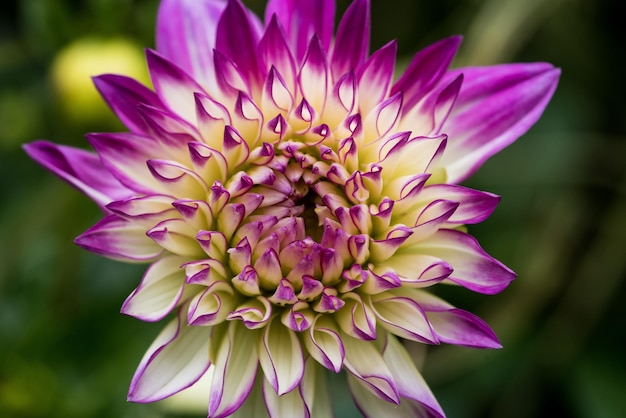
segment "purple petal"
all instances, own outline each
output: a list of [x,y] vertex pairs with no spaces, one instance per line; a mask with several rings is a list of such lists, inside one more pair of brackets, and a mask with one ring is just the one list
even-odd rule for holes
[[119,75],[109,74],[94,77],[93,79],[95,86],[113,111],[124,125],[133,133],[144,134],[148,132],[148,128],[146,122],[137,110],[137,104],[143,104],[159,108],[163,106],[159,98],[153,91],[131,78]]
[[174,219],[168,219],[161,222],[148,230],[146,234],[162,247],[172,253],[178,255],[191,258],[199,258],[203,256],[203,251],[195,238],[196,230],[188,224],[185,220],[176,218]]
[[269,22],[265,33],[259,42],[258,51],[259,56],[267,70],[274,67],[284,80],[288,90],[295,93],[296,85],[296,67],[293,56],[286,41],[284,33],[277,19],[274,15]]
[[102,207],[112,201],[128,197],[134,193],[123,185],[113,176],[109,172],[101,162],[97,155],[80,149],[61,145],[57,145],[47,141],[36,141],[23,146],[28,155],[44,167],[84,193]]
[[123,219],[115,215],[108,215],[89,229],[75,239],[76,244],[90,251],[109,258],[125,261],[138,262],[145,262],[153,260],[163,252],[163,248],[158,245],[146,235],[146,228],[140,224]]
[[181,68],[155,51],[147,50],[146,54],[150,76],[157,94],[160,99],[171,111],[187,121],[194,124],[196,120],[196,112],[195,93],[202,93],[206,94],[203,88]]
[[561,71],[544,62],[532,64],[513,64],[484,67],[465,68],[452,71],[446,76],[451,79],[462,72],[464,79],[460,94],[452,111],[443,129],[451,139],[442,161],[447,170],[449,183],[457,183],[466,178],[478,168],[491,156],[510,144],[527,131],[542,114],[556,88]]
[[405,99],[405,107],[409,109],[414,106],[436,85],[447,70],[461,42],[461,36],[454,36],[442,40],[423,49],[416,54],[404,73],[392,88],[391,94],[402,92]]
[[183,286],[185,282],[185,271],[181,267],[188,259],[175,256],[167,256],[159,260],[150,266],[139,285],[124,302],[121,309],[122,313],[149,322],[161,320],[177,305],[183,292]]
[[151,194],[160,189],[159,183],[154,179],[146,165],[146,161],[155,156],[156,144],[154,139],[129,133],[92,133],[87,135],[87,140],[99,154],[105,167],[123,184],[130,189],[137,192]]
[[357,68],[364,62],[369,50],[370,24],[370,7],[369,0],[355,0],[350,5],[343,16],[339,24],[333,49],[332,61],[332,70],[334,79],[338,80],[344,73]]
[[325,51],[329,51],[334,28],[335,0],[330,0],[308,1],[286,0],[270,0],[267,5],[265,16],[265,21],[269,22],[274,14],[282,26],[286,34],[288,43],[293,51],[298,62],[301,62],[305,54],[310,39],[316,34],[319,38],[322,46]]
[[225,325],[229,328],[224,332],[215,350],[216,356],[209,400],[208,416],[212,418],[221,418],[230,415],[242,405],[251,391],[256,377],[258,365],[257,351],[252,348],[257,346],[257,334],[251,331],[238,321],[233,321]]
[[251,15],[239,1],[228,1],[227,6],[220,18],[217,26],[216,43],[216,49],[231,59],[240,70],[244,76],[252,85],[257,86],[261,85],[263,74],[261,74],[259,64],[257,60],[257,46],[259,37],[256,28],[251,19]]
[[427,312],[427,316],[441,342],[459,345],[480,348],[502,348],[495,334],[487,324],[480,318],[466,311],[454,308],[449,310],[436,312],[434,311]]
[[397,42],[392,41],[375,52],[369,57],[365,63],[358,68],[356,75],[358,80],[359,90],[359,107],[362,114],[366,114],[379,103],[383,101],[388,96],[393,79],[397,48]]
[[427,201],[431,199],[442,199],[450,201],[459,202],[459,206],[447,221],[448,223],[471,224],[480,223],[489,217],[496,207],[500,199],[499,196],[489,193],[475,190],[461,186],[444,184],[439,184],[424,187],[418,197]]
[[215,46],[217,23],[227,3],[225,0],[164,0],[160,2],[157,20],[156,43],[158,51],[171,61],[176,63],[183,69],[211,90],[215,90],[216,84],[213,63],[213,50]]
[[[330,75],[328,71],[326,55],[321,45],[318,37],[314,36],[311,40],[306,56],[299,74],[298,79],[302,93],[308,104],[320,113],[324,107],[329,86],[329,81]],[[302,120],[312,120],[310,115],[307,119],[306,115]]]
[[490,256],[481,248],[476,239],[465,233],[455,230],[442,229],[415,246],[416,250],[423,254],[431,255],[446,261],[452,266],[453,270],[448,280],[463,286],[473,291],[486,294],[495,294],[505,289],[512,280],[516,277],[515,273],[501,263]]
[[170,322],[168,326],[163,330],[152,344],[142,359],[130,385],[128,400],[134,402],[153,402],[170,396],[192,385],[205,373],[210,364],[209,356],[210,330],[203,327],[193,327],[187,326],[181,311],[177,318]]

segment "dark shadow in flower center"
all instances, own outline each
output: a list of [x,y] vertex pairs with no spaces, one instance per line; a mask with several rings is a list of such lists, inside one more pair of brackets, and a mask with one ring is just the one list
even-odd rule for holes
[[294,204],[303,206],[303,211],[301,215],[304,222],[306,235],[319,244],[321,240],[323,232],[323,228],[320,224],[319,218],[315,210],[316,207],[321,204],[321,199],[317,193],[312,188],[308,187],[307,193],[295,200]]

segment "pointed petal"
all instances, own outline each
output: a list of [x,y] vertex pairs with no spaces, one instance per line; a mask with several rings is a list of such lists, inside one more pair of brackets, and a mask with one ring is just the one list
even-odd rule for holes
[[430,200],[441,199],[460,203],[447,222],[451,223],[468,224],[473,224],[481,222],[488,218],[495,209],[501,197],[493,194],[455,185],[443,184],[436,184],[422,189],[419,195],[419,200],[428,201]]
[[408,339],[428,344],[436,344],[439,342],[437,337],[434,332],[424,311],[420,305],[410,298],[402,296],[402,288],[397,292],[386,292],[372,296],[372,307],[377,316],[379,324],[393,334]]
[[311,414],[300,392],[297,388],[279,396],[275,391],[271,384],[265,379],[263,382],[263,397],[264,397],[267,409],[271,418],[293,417],[294,418],[310,418]]
[[344,344],[346,357],[344,364],[346,369],[353,375],[362,381],[369,392],[379,398],[388,402],[398,404],[400,403],[400,396],[394,379],[381,354],[377,347],[375,342],[369,341],[365,341],[343,334],[342,339]]
[[370,25],[370,7],[369,0],[355,0],[350,5],[343,16],[339,24],[333,48],[332,63],[332,70],[334,79],[337,80],[345,73],[351,70],[358,68],[365,60],[369,51]]
[[160,2],[157,20],[156,37],[156,43],[158,51],[171,61],[176,63],[183,69],[211,90],[215,90],[216,84],[213,63],[213,50],[215,46],[217,23],[227,3],[226,0],[164,0]]
[[190,386],[198,380],[206,371],[210,365],[209,356],[210,330],[203,327],[189,327],[182,316],[182,308],[177,318],[170,322],[168,326],[163,330],[152,344],[144,356],[132,380],[127,400],[134,402],[151,402],[165,398]]
[[152,176],[146,165],[146,161],[156,155],[154,150],[158,150],[156,142],[151,138],[129,133],[92,133],[87,135],[87,139],[98,153],[104,166],[123,184],[130,189],[142,193],[150,194],[160,189],[158,182]]
[[195,93],[206,93],[202,87],[189,75],[177,65],[155,51],[147,50],[146,55],[150,76],[158,96],[163,103],[173,112],[190,123],[195,123],[196,119],[196,114]]
[[125,126],[132,132],[140,134],[147,134],[148,128],[145,121],[137,110],[137,104],[143,104],[156,107],[163,106],[157,95],[150,89],[131,78],[119,75],[111,74],[105,74],[93,78],[94,84],[109,106]]
[[318,315],[309,330],[301,335],[309,355],[326,368],[338,374],[342,368],[345,354],[339,331],[334,323],[326,315]]
[[124,186],[105,168],[96,154],[72,147],[58,145],[45,141],[36,141],[24,145],[24,149],[29,156],[47,169],[84,193],[102,207],[114,200],[124,199],[134,193]]
[[356,75],[358,80],[359,92],[359,109],[362,114],[367,114],[379,103],[388,97],[393,79],[397,48],[397,42],[392,41],[381,48],[372,54],[363,65],[359,67]]
[[426,314],[435,332],[442,342],[458,345],[480,348],[501,348],[501,345],[496,336],[489,326],[480,318],[466,311],[456,308],[443,300],[427,292],[418,290],[413,290],[404,292],[414,299],[426,312]]
[[560,70],[544,63],[511,64],[488,67],[464,68],[450,72],[448,78],[463,73],[464,77],[463,85],[452,112],[442,130],[448,134],[451,139],[441,163],[448,170],[448,183],[457,183],[466,178],[485,162],[488,158],[513,142],[533,125],[542,114],[556,88]]
[[495,294],[505,289],[512,280],[516,277],[515,273],[501,263],[490,256],[481,248],[476,239],[465,233],[455,230],[442,229],[418,244],[413,248],[420,253],[430,255],[447,261],[452,267],[453,271],[450,275],[449,280],[476,292],[487,294]]
[[75,239],[75,243],[89,251],[99,254],[106,257],[118,260],[134,262],[146,262],[154,259],[163,253],[163,248],[150,239],[145,233],[145,228],[132,222],[126,220],[114,215],[108,215]]
[[[399,392],[402,397],[417,401],[424,410],[422,414],[408,414],[404,416],[445,417],[444,413],[433,394],[414,364],[406,350],[395,336],[389,336],[383,353],[383,357],[391,372],[396,382]],[[401,408],[406,401],[406,399],[402,399]]]
[[176,256],[167,256],[160,259],[150,266],[139,285],[124,302],[121,309],[121,313],[132,316],[144,321],[157,321],[165,317],[178,303],[183,292],[183,288],[185,281],[185,270],[181,267],[188,259]]
[[216,43],[216,49],[231,59],[236,65],[250,84],[258,87],[261,83],[261,77],[265,75],[260,73],[259,66],[257,59],[257,46],[259,37],[256,28],[251,19],[253,15],[248,12],[240,1],[228,1],[226,8],[220,18],[217,26]]
[[288,43],[295,55],[296,59],[300,62],[304,56],[310,39],[315,34],[320,38],[321,44],[325,51],[329,51],[334,28],[335,0],[304,1],[288,0],[270,0],[267,5],[265,16],[265,21],[269,23],[273,15],[276,15],[286,34]]
[[392,94],[399,92],[403,92],[405,100],[405,108],[410,109],[422,99],[439,81],[446,72],[461,42],[461,36],[453,36],[437,42],[423,49],[416,54],[404,73],[392,88]]
[[240,407],[251,391],[254,384],[258,365],[258,355],[250,348],[256,346],[259,334],[247,328],[237,320],[226,324],[228,329],[216,348],[216,358],[214,362],[214,371],[209,398],[208,416],[212,418],[219,418],[226,417]]
[[284,33],[277,19],[274,15],[269,22],[265,33],[259,43],[258,52],[261,59],[266,69],[274,67],[284,80],[286,87],[290,93],[295,93],[296,85],[296,67],[293,56],[286,41]]

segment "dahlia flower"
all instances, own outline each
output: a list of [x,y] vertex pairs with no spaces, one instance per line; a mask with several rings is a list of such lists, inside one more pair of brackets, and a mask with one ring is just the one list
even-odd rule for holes
[[153,89],[122,75],[105,74],[93,79],[100,93],[129,131],[118,133],[93,133],[86,136],[95,153],[39,140],[24,147],[32,158],[91,197],[104,210],[104,217],[75,240],[80,247],[112,259],[150,264],[140,284],[125,301],[120,311],[144,321],[170,321],[144,355],[130,384],[129,401],[150,402],[169,397],[209,374],[208,416],[325,417],[334,414],[324,378],[330,373],[344,371],[357,408],[370,417],[445,416],[403,344],[403,340],[484,348],[500,348],[496,335],[483,320],[444,301],[429,290],[436,285],[458,285],[482,294],[498,294],[513,280],[516,274],[486,253],[464,227],[487,219],[500,197],[459,185],[487,159],[527,131],[539,117],[556,87],[559,71],[546,62],[449,69],[461,38],[449,37],[418,52],[402,75],[394,81],[395,41],[369,54],[369,0],[353,0],[334,31],[335,1],[269,0],[263,22],[236,0],[162,0],[158,15],[156,49],[145,52]]

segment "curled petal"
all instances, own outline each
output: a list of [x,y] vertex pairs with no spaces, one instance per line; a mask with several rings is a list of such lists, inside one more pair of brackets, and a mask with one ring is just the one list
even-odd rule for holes
[[388,97],[393,78],[397,48],[397,41],[392,41],[377,51],[373,53],[359,69],[357,74],[359,89],[359,109],[362,114],[366,114],[378,104]]
[[416,290],[411,290],[405,293],[414,299],[426,312],[426,314],[436,334],[442,342],[465,346],[480,348],[502,348],[495,334],[487,324],[480,318],[466,311],[456,308],[443,300],[427,292]]
[[178,303],[183,293],[185,278],[185,272],[181,267],[188,259],[176,256],[167,256],[160,259],[150,266],[139,285],[124,302],[121,309],[122,313],[132,316],[145,321],[157,321],[165,317]]
[[302,334],[302,338],[305,346],[309,354],[318,362],[326,368],[337,373],[341,371],[343,364],[345,354],[341,337],[336,325],[327,315],[317,315],[308,331]]
[[236,300],[233,289],[225,282],[214,282],[204,291],[196,295],[190,302],[187,320],[189,324],[195,326],[200,325],[205,326],[218,324],[225,320],[227,316],[235,305]]
[[170,219],[161,222],[146,232],[146,235],[153,239],[155,242],[165,249],[175,254],[192,258],[203,256],[203,251],[194,236],[195,230],[182,219]]
[[171,321],[167,327],[163,330],[149,348],[140,363],[131,383],[127,400],[134,402],[151,402],[165,398],[190,386],[198,380],[206,371],[210,364],[209,356],[210,330],[206,328],[188,326],[182,316],[182,309],[177,318]]
[[246,327],[250,329],[255,329],[265,327],[271,317],[272,311],[272,304],[265,296],[258,296],[257,298],[249,300],[249,301],[239,306],[230,313],[227,318],[229,320],[241,320]]
[[347,293],[343,295],[345,305],[336,314],[335,319],[343,331],[354,338],[366,340],[376,340],[376,323],[375,314],[367,303],[356,293]]

